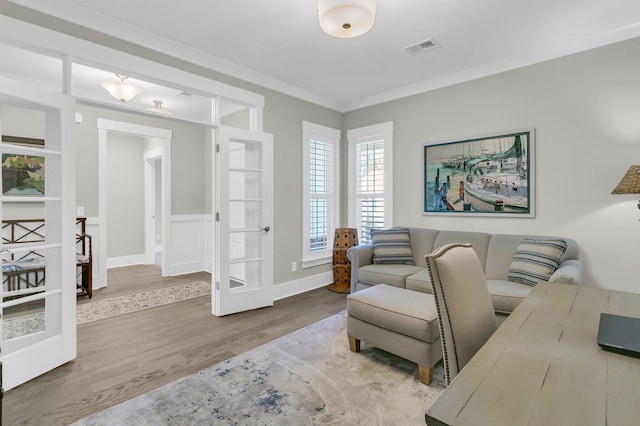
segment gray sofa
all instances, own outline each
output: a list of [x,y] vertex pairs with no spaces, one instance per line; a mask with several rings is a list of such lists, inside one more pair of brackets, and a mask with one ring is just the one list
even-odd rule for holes
[[[420,228],[408,228],[410,233],[410,243],[415,265],[393,264],[373,264],[373,248],[370,244],[352,247],[346,252],[351,264],[351,293],[379,284],[387,284],[392,286],[420,292],[433,293],[424,257],[440,246],[450,243],[471,243],[479,258],[484,269],[494,308],[497,313],[510,313],[531,290],[531,286],[506,280],[513,256],[521,241],[525,238],[545,239],[558,237],[506,234],[494,234],[475,232],[453,231],[444,231]],[[550,277],[549,282],[581,284],[583,280],[583,265],[578,258],[579,252],[576,241],[563,237],[567,244],[567,249],[556,272]]]

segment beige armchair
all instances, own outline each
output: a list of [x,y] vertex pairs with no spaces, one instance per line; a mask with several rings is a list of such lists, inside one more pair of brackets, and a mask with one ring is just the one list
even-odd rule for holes
[[489,338],[497,328],[494,310],[483,269],[476,253],[470,244],[455,244],[444,245],[426,256],[427,265],[433,288],[433,293],[436,304],[445,371],[445,382],[447,386]]

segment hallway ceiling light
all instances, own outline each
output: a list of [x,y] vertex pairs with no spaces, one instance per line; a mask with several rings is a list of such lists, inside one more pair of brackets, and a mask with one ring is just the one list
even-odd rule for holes
[[115,98],[122,102],[129,101],[142,92],[141,88],[133,84],[123,82],[129,77],[119,74],[115,74],[121,81],[105,81],[101,83],[101,86],[111,94]]
[[174,114],[170,111],[162,108],[162,103],[164,103],[160,100],[153,100],[154,106],[155,107],[145,107],[144,110],[155,113],[160,114],[161,114],[170,116]]
[[329,35],[340,38],[351,38],[359,36],[369,31],[374,25],[377,0],[318,0],[318,11],[320,26]]

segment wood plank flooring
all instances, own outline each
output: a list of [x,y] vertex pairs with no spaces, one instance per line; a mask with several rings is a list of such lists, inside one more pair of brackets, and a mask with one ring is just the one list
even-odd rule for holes
[[[3,402],[3,425],[66,425],[92,414],[191,374],[346,309],[346,295],[321,288],[275,302],[275,306],[219,318],[211,315],[211,301],[209,296],[202,297],[84,324],[78,325],[78,355],[76,359],[6,393]],[[203,273],[162,279],[158,266],[135,266],[109,270],[109,287],[94,292],[94,301],[132,293],[201,280],[209,282],[209,274]],[[79,298],[77,303],[92,303],[88,298]]]

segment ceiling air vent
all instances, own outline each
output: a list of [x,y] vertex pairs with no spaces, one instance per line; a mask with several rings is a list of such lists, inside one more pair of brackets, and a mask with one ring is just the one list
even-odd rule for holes
[[432,38],[413,44],[403,48],[404,51],[413,56],[417,55],[431,49],[436,48],[441,46]]

